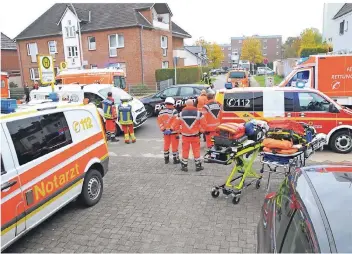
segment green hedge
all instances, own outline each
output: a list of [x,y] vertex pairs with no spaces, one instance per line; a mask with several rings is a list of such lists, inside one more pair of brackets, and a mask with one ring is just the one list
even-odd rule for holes
[[300,57],[309,57],[311,55],[316,55],[322,53],[327,53],[329,49],[327,46],[320,46],[316,47],[305,47],[301,48],[300,53]]
[[[210,69],[209,67],[183,67],[181,68],[177,68],[176,73],[177,71],[177,84],[185,84],[196,83],[200,81],[203,72],[209,73]],[[173,68],[170,68],[166,69],[158,69],[155,71],[156,81],[158,82],[163,81],[169,79],[173,79],[174,81],[175,73],[175,69]]]

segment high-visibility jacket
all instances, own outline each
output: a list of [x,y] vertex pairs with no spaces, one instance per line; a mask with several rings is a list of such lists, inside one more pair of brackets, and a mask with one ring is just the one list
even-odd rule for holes
[[197,106],[198,110],[199,110],[201,111],[203,107],[207,102],[207,96],[205,95],[200,95],[197,99]]
[[118,107],[119,115],[118,120],[121,125],[126,125],[133,124],[132,108],[133,107],[126,102],[124,102]]
[[177,133],[177,130],[174,130],[173,127],[177,128],[177,126],[173,126],[175,121],[177,120],[178,112],[173,105],[166,105],[166,107],[162,109],[159,113],[157,120],[161,131],[164,131],[168,129],[172,130],[172,133]]
[[173,129],[179,129],[180,133],[184,136],[190,136],[188,137],[196,136],[200,134],[200,132],[204,132],[204,131],[206,127],[206,122],[203,114],[199,111],[198,111],[196,107],[192,106],[186,106],[179,115],[179,116],[175,122]]
[[209,100],[208,103],[203,106],[203,108],[202,112],[205,118],[207,125],[205,129],[206,132],[212,132],[216,130],[216,128],[220,123],[221,118],[222,114],[222,109],[221,104],[218,103],[214,100]]
[[106,98],[108,99],[103,100],[102,104],[103,108],[104,116],[106,119],[116,119],[116,109],[114,105],[114,99],[110,97]]

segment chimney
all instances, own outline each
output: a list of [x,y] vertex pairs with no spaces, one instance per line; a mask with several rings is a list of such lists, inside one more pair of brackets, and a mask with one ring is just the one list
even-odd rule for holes
[[88,21],[90,24],[91,20],[91,11],[89,11],[88,16],[89,14]]

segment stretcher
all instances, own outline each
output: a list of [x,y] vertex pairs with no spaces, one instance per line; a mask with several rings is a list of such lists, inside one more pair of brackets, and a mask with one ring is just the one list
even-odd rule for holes
[[[268,177],[266,190],[269,191],[270,187],[271,177],[271,173],[282,174],[286,177],[291,171],[291,169],[305,166],[307,160],[315,151],[319,150],[323,150],[323,146],[327,143],[327,139],[325,134],[317,134],[311,141],[304,144],[300,147],[296,153],[290,154],[281,154],[273,152],[263,152],[265,151],[260,152],[260,160],[262,167],[260,171],[261,175],[265,172],[268,172]],[[278,169],[284,169],[280,171]]]
[[[216,163],[224,165],[229,165],[233,163],[235,164],[229,176],[224,184],[213,187],[211,193],[212,197],[217,198],[220,194],[221,190],[226,197],[230,195],[233,197],[232,202],[237,205],[240,201],[240,197],[244,189],[255,183],[256,188],[259,189],[261,183],[262,175],[257,173],[253,168],[254,161],[258,156],[262,146],[260,141],[256,141],[248,140],[246,136],[240,138],[236,144],[226,139],[221,140],[221,137],[214,137],[215,144],[221,143],[221,145],[215,145],[207,151],[204,157],[205,162],[212,163]],[[240,181],[236,184],[233,184],[236,180]],[[244,182],[249,179],[251,181]]]

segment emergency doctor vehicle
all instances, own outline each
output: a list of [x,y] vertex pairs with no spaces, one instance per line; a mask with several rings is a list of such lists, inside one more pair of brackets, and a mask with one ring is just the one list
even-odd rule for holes
[[352,151],[352,110],[345,107],[341,106],[323,93],[317,90],[309,88],[275,87],[273,88],[253,87],[243,88],[223,89],[218,91],[216,95],[216,101],[223,105],[223,122],[230,122],[241,123],[253,118],[263,120],[269,120],[277,117],[290,119],[299,122],[303,122],[314,127],[318,133],[322,133],[327,135],[328,144],[335,152],[342,153],[348,153]]
[[103,192],[103,178],[108,170],[109,156],[105,136],[99,114],[94,105],[82,105],[75,103],[46,102],[38,104],[19,106],[15,112],[7,114],[1,114],[0,119],[1,149],[1,248],[2,251],[27,232],[42,222],[61,208],[78,197],[81,202],[87,206],[92,206],[99,202]]
[[[56,85],[54,90],[58,93],[60,101],[64,101],[83,102],[84,97],[90,100],[88,101],[96,105],[101,116],[104,122],[105,122],[104,114],[101,103],[107,96],[108,92],[112,92],[113,97],[117,107],[121,102],[121,96],[127,96],[131,98],[130,102],[129,102],[132,107],[132,113],[134,124],[134,128],[137,128],[144,124],[147,119],[147,113],[143,103],[139,100],[131,96],[123,90],[119,88],[113,86],[109,84],[92,84],[88,85]],[[51,92],[51,87],[41,87],[37,90],[32,90],[30,95],[31,100],[39,100],[48,99]],[[116,119],[117,131],[116,135],[120,135],[122,128]],[[118,112],[118,106],[115,111]]]

